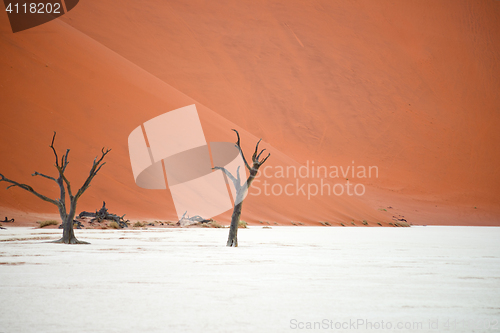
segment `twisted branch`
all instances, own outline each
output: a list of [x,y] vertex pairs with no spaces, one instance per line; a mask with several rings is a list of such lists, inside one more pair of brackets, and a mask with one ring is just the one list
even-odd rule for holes
[[236,179],[226,168],[217,166],[211,169],[214,170],[219,170],[223,171],[226,175],[233,183],[236,189],[236,191],[239,191],[241,187],[241,179],[239,169],[240,171],[240,166],[238,166],[237,171],[237,175]]
[[4,181],[13,185],[8,186],[7,189],[9,189],[12,187],[18,187],[23,189],[35,195],[41,199],[45,201],[49,202],[57,206],[59,206],[59,201],[49,198],[46,196],[41,194],[34,190],[31,186],[24,184],[19,183],[15,181],[11,180],[7,178],[2,174],[0,174],[0,182]]
[[101,151],[101,156],[99,159],[95,158],[91,169],[89,173],[89,175],[81,188],[80,188],[75,196],[75,199],[78,199],[90,186],[91,181],[92,181],[95,176],[106,163],[107,162],[102,162],[102,161],[105,157],[111,150],[112,149],[106,149],[106,151],[103,147]]
[[242,149],[240,145],[240,137],[238,131],[236,129],[232,129],[237,135],[237,141],[236,146],[238,149],[241,155],[245,165],[250,172],[251,168],[246,159],[243,153]]
[[35,171],[32,175],[33,176],[41,176],[43,177],[54,181],[56,182],[58,181],[54,178],[50,176],[45,175]]

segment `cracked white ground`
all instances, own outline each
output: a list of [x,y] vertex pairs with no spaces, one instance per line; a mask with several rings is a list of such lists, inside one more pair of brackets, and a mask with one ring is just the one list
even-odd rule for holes
[[58,239],[62,231],[24,228],[10,228],[0,231],[0,332],[293,332],[330,331],[362,332],[366,331],[415,332],[500,332],[500,227],[422,227],[402,228],[274,227],[270,229],[252,228],[239,230],[239,248],[225,248],[229,229],[75,230],[77,238],[91,242],[91,245],[69,245],[44,243],[49,239]]

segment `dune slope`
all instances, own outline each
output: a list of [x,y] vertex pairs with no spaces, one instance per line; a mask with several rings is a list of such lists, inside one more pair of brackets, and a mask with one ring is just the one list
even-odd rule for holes
[[407,198],[400,208],[409,212],[413,200],[420,200],[425,210],[432,214],[435,204],[448,206],[452,215],[455,206],[469,209],[460,223],[466,223],[468,213],[475,224],[481,220],[474,206],[490,213],[488,219],[498,220],[500,189],[500,133],[496,130],[500,124],[500,66],[500,3],[496,1],[477,2],[435,1],[319,1],[241,1],[237,3],[194,1],[150,1],[147,5],[125,0],[120,3],[120,11],[110,2],[88,1],[62,19],[174,87],[192,97],[255,135],[260,136],[300,163],[314,160],[318,165],[349,165],[353,160],[360,165],[378,165],[380,177],[366,181],[382,191],[377,192],[389,205],[393,198]]
[[[104,145],[112,149],[106,164],[80,202],[79,211],[98,209],[104,199],[110,211],[121,215],[126,213],[129,218],[175,219],[175,211],[168,191],[143,190],[135,185],[128,155],[127,138],[132,130],[145,121],[165,112],[193,103],[197,105],[207,141],[234,141],[234,133],[229,129],[236,128],[241,132],[243,148],[250,153],[258,138],[155,77],[77,30],[58,20],[28,31],[16,34],[9,33],[7,22],[4,18],[0,23],[2,53],[0,60],[2,75],[1,99],[3,104],[2,125],[3,131],[1,155],[11,157],[0,161],[0,170],[8,178],[33,185],[36,190],[54,197],[58,196],[57,186],[49,180],[30,176],[34,171],[54,175],[54,158],[49,146],[53,130],[57,131],[55,146],[61,151],[71,148],[68,176],[74,188],[83,182],[93,159]],[[249,196],[245,204],[244,219],[254,223],[257,219],[289,224],[292,219],[317,224],[319,220],[340,221],[368,219],[372,224],[386,218],[382,214],[362,203],[355,197],[317,197],[312,200],[298,196],[262,196]],[[2,189],[0,195],[2,211],[21,218],[21,212],[56,213],[55,207],[18,188]],[[273,154],[268,165],[299,166],[301,165],[269,144],[262,143]],[[227,223],[229,213],[216,217]],[[290,179],[277,179],[277,183],[287,184]]]
[[[500,224],[500,155],[499,113],[500,98],[500,2],[458,3],[451,1],[397,2],[287,1],[223,3],[151,0],[147,5],[128,0],[115,3],[88,0],[57,21],[13,35],[4,16],[1,20],[2,121],[4,132],[1,154],[13,158],[0,160],[0,170],[12,178],[29,181],[57,195],[56,187],[28,176],[35,170],[49,173],[52,159],[48,146],[52,130],[58,130],[58,148],[71,148],[71,172],[77,184],[103,145],[114,149],[97,181],[82,200],[83,209],[94,210],[104,198],[112,211],[139,217],[174,218],[172,203],[168,191],[147,191],[136,187],[131,177],[125,138],[136,125],[164,112],[196,102],[208,141],[234,141],[231,127],[241,130],[245,149],[250,152],[259,136],[263,138],[273,153],[269,166],[377,166],[379,176],[361,179],[355,175],[344,177],[367,186],[363,197],[335,196],[258,196],[250,197],[244,211],[248,220],[302,221],[307,222],[364,220],[383,221],[402,214],[416,224]],[[15,189],[0,192],[1,206],[10,209],[48,212],[54,208]],[[297,180],[274,178],[270,181],[283,186]]]

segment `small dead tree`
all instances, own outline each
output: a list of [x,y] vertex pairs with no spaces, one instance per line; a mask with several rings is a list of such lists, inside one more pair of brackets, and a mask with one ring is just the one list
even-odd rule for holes
[[240,137],[237,130],[233,129],[236,133],[237,137],[236,148],[238,148],[244,163],[250,174],[245,183],[241,186],[241,181],[239,167],[237,169],[237,174],[235,178],[228,170],[223,167],[219,167],[217,166],[212,169],[222,170],[233,183],[237,194],[231,220],[229,235],[227,243],[227,247],[238,247],[237,235],[238,227],[242,211],[243,200],[250,186],[257,174],[260,167],[270,157],[270,153],[264,158],[260,160],[261,156],[266,149],[258,152],[259,145],[262,139],[257,142],[254,153],[252,156],[252,165],[250,166],[243,153],[240,143]]
[[[35,195],[42,200],[49,202],[57,206],[63,223],[63,237],[53,243],[78,244],[89,244],[86,242],[77,240],[74,234],[73,225],[73,221],[76,211],[77,201],[89,187],[91,182],[95,176],[106,162],[102,161],[111,150],[102,148],[100,158],[96,157],[90,170],[89,175],[80,189],[73,195],[72,189],[69,181],[64,174],[69,163],[68,158],[70,149],[66,150],[65,154],[63,154],[60,160],[54,146],[56,131],[54,133],[50,147],[55,155],[55,166],[58,172],[57,178],[42,174],[35,171],[31,176],[40,176],[56,182],[60,189],[60,199],[52,199],[35,191],[31,186],[8,179],[2,174],[0,174],[0,180],[12,184],[6,188],[19,187]],[[66,206],[66,191],[68,194],[70,207],[68,213]]]

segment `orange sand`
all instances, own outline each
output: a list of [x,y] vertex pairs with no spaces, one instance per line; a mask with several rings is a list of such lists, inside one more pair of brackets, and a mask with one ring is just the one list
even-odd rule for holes
[[[12,35],[6,15],[0,15],[0,99],[2,107],[2,136],[0,172],[10,178],[32,184],[37,190],[57,197],[57,187],[49,181],[29,176],[33,171],[54,174],[53,157],[48,146],[54,129],[58,132],[57,149],[71,148],[68,174],[74,185],[81,184],[101,146],[112,147],[107,163],[79,204],[79,211],[100,208],[103,199],[111,211],[134,219],[176,219],[169,193],[139,189],[134,183],[127,151],[127,136],[136,126],[157,115],[190,104],[196,103],[208,141],[235,141],[231,128],[239,129],[248,156],[260,136],[272,154],[269,166],[299,166],[309,161],[325,166],[378,165],[379,178],[359,181],[367,186],[364,197],[326,196],[309,199],[296,196],[249,196],[243,207],[243,219],[249,222],[264,220],[286,223],[294,221],[317,225],[318,221],[345,222],[367,220],[372,224],[403,215],[412,224],[500,225],[500,108],[500,1],[461,4],[454,1],[362,1],[268,2],[242,1],[232,4],[197,1],[186,3],[154,0],[145,5],[129,0],[120,1],[119,11],[111,2],[86,0],[61,19]],[[55,207],[19,189],[7,190],[0,188],[0,214],[21,218],[23,212],[56,213]],[[215,218],[227,222],[230,213]],[[291,180],[272,180],[283,185]]]

